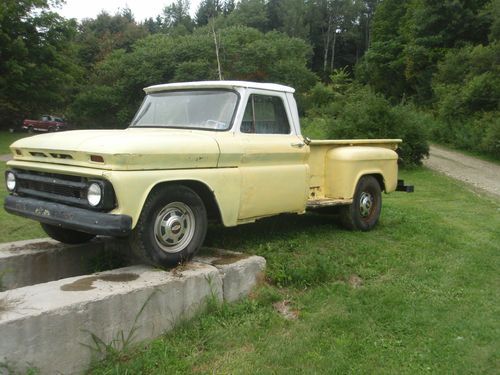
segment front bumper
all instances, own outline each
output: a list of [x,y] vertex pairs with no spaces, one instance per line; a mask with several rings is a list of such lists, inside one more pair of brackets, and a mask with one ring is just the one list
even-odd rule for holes
[[5,198],[4,207],[7,212],[21,216],[30,218],[40,222],[97,235],[120,236],[126,236],[130,233],[132,224],[132,217],[125,215],[117,215],[93,211],[86,209],[69,206],[64,204],[49,202],[37,199],[23,197],[11,195]]

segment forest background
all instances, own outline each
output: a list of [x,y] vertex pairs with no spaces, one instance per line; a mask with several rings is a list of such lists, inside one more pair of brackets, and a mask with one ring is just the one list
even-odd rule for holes
[[112,15],[104,12],[93,18],[80,21],[62,18],[55,10],[59,0],[3,0],[0,6],[0,129],[18,129],[23,119],[48,114],[63,116],[75,128],[126,128],[143,98],[143,88],[153,84],[183,81],[224,79],[282,83],[296,88],[304,135],[314,138],[404,138],[401,153],[405,165],[418,165],[428,153],[430,140],[500,160],[500,0],[305,0],[203,0],[191,18],[189,0],[177,0],[156,17],[137,22],[129,8]]

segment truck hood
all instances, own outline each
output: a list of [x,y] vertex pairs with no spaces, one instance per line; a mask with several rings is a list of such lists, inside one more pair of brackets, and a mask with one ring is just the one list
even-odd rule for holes
[[[131,128],[123,130],[80,130],[45,134],[21,139],[10,145],[14,160],[61,164],[111,170],[142,170],[165,169],[204,168],[216,167],[220,153],[218,145],[214,138],[207,132],[186,130],[141,128]],[[91,161],[91,155],[101,156],[104,162]]]

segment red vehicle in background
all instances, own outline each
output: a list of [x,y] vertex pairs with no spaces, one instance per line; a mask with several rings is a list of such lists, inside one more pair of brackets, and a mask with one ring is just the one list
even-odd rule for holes
[[27,119],[23,121],[22,129],[26,130],[29,132],[39,131],[42,132],[52,132],[66,130],[67,126],[64,119],[50,115],[42,115],[40,120],[31,120]]

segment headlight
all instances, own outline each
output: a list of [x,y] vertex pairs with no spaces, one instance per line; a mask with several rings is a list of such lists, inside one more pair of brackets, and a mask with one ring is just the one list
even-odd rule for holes
[[7,188],[9,192],[13,192],[16,188],[17,183],[16,181],[16,177],[14,173],[10,171],[7,171],[5,175],[6,185]]
[[88,203],[93,207],[95,207],[99,205],[100,204],[103,197],[103,192],[101,186],[101,185],[96,182],[92,182],[88,187],[87,196]]

